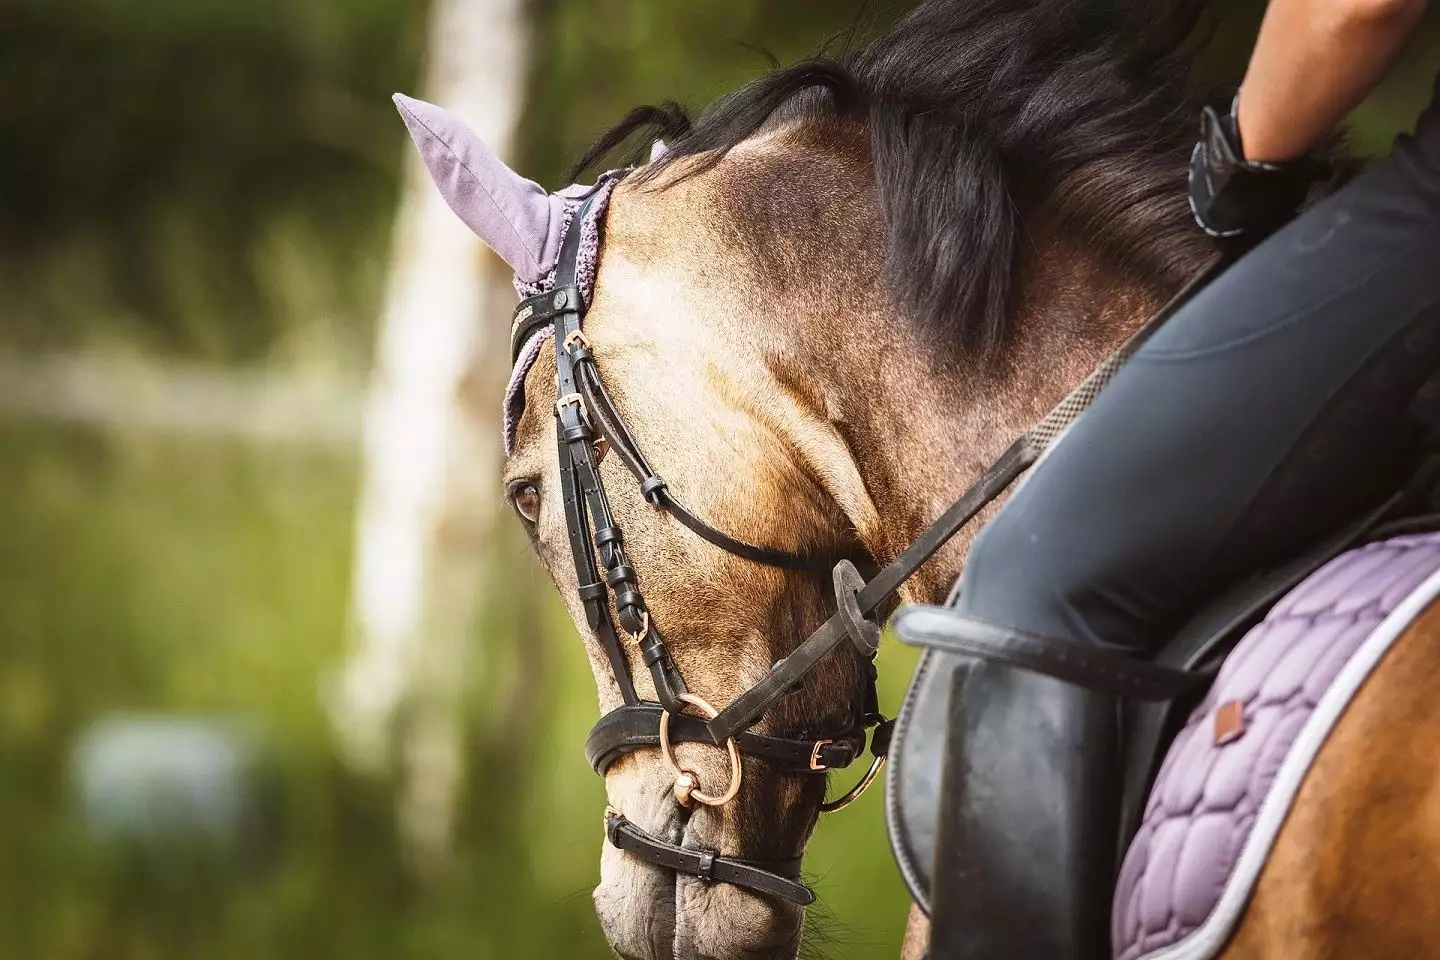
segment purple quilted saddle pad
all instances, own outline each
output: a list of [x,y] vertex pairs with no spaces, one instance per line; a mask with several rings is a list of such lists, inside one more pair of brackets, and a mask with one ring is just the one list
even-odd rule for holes
[[1350,551],[1331,561],[1290,592],[1232,651],[1212,688],[1172,744],[1149,797],[1142,825],[1123,862],[1112,912],[1112,942],[1117,960],[1203,960],[1218,954],[1233,931],[1306,770],[1351,698],[1403,629],[1440,591],[1440,533],[1403,536]]

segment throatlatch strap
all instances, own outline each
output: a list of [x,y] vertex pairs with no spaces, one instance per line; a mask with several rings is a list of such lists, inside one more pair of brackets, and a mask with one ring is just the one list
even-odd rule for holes
[[651,467],[616,411],[588,348],[575,349],[576,386],[584,397],[598,429],[642,486],[642,492],[648,501],[667,512],[696,535],[725,551],[753,562],[783,569],[804,570],[822,569],[830,565],[822,560],[778,549],[757,546],[731,536],[706,522],[679,501],[662,478]]

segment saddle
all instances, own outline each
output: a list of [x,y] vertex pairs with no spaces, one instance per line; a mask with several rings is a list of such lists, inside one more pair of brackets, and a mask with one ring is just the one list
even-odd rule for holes
[[[1440,450],[1432,442],[1429,455],[1405,487],[1361,517],[1326,536],[1295,557],[1232,586],[1201,609],[1148,662],[1110,663],[1103,651],[1091,663],[1086,652],[1029,648],[993,644],[983,651],[984,659],[1039,672],[1076,686],[1120,695],[1119,830],[1113,837],[1088,838],[1086,842],[1114,844],[1114,860],[1118,864],[1138,832],[1158,772],[1174,738],[1185,727],[1227,657],[1279,601],[1323,566],[1357,547],[1407,533],[1440,530]],[[893,853],[914,900],[939,926],[977,922],[971,906],[951,903],[943,892],[977,867],[950,843],[937,844],[937,837],[954,833],[958,798],[946,794],[948,744],[965,691],[966,673],[976,668],[975,645],[988,639],[951,629],[952,618],[926,615],[923,606],[899,631],[904,639],[925,648],[898,716],[886,789],[886,816]],[[992,870],[997,854],[1002,870],[1033,871],[1036,865],[1026,861],[1024,836],[1004,838],[1015,853],[997,852],[994,842],[986,846]],[[1053,750],[1084,750],[1083,731],[1058,731]],[[1096,900],[1086,910],[1109,912],[1109,890],[1092,892]],[[997,751],[966,761],[1015,763],[1011,756]],[[1440,424],[1422,405],[1416,410],[1428,424]],[[1004,684],[985,696],[1010,696]],[[983,826],[967,825],[966,838],[984,830]],[[1025,758],[1024,763],[1045,763],[1043,758]],[[1421,400],[1440,392],[1427,388]],[[1043,789],[1043,775],[1034,781]]]

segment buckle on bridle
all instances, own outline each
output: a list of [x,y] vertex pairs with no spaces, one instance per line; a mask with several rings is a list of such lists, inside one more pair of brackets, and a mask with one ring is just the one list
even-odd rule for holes
[[835,742],[833,739],[822,739],[816,741],[812,749],[809,764],[810,771],[823,772],[829,769],[828,765],[820,763],[820,753],[824,747]]
[[557,417],[563,418],[563,410],[566,405],[574,404],[584,424],[593,433],[595,429],[588,409],[581,394],[577,393],[572,393],[561,396],[556,402],[555,407]]

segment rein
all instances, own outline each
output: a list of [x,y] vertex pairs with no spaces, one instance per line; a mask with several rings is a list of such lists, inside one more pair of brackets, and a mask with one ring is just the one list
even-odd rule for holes
[[[585,618],[601,643],[624,704],[599,719],[586,740],[586,758],[600,775],[624,753],[657,746],[675,775],[674,797],[681,806],[722,805],[735,797],[741,785],[743,756],[752,756],[794,771],[820,773],[850,765],[862,754],[869,729],[872,760],[860,781],[841,797],[821,804],[822,813],[843,809],[867,790],[885,761],[894,722],[879,714],[874,660],[881,637],[874,613],[965,524],[1023,474],[1089,405],[1132,353],[1223,265],[1217,256],[1039,423],[1013,443],[968,490],[891,563],[866,582],[850,560],[814,557],[741,541],[712,526],[682,504],[644,457],[600,378],[591,346],[581,329],[586,308],[576,279],[581,230],[576,226],[565,234],[552,289],[520,301],[512,325],[512,364],[532,337],[553,329],[556,365],[557,452],[567,530]],[[761,680],[719,711],[691,693],[647,607],[599,473],[600,446],[615,452],[638,482],[644,499],[711,544],[757,564],[815,573],[830,568],[837,611]],[[754,862],[669,843],[639,828],[614,809],[606,809],[606,836],[612,845],[659,867],[806,905],[816,897],[799,879],[800,860]],[[767,709],[798,686],[821,659],[847,639],[862,678],[849,728],[828,737],[811,739],[763,735],[749,731]],[[671,743],[684,741],[707,743],[728,750],[732,779],[720,795],[702,792],[697,775],[677,764]],[[634,642],[655,686],[657,701],[644,701],[637,693],[621,637]],[[1168,689],[1176,680],[1160,668],[1143,665],[1129,679],[1141,692]],[[597,198],[586,198],[572,222],[583,222]]]
[[842,598],[836,613],[809,636],[793,653],[778,663],[765,678],[741,694],[706,725],[713,742],[722,743],[755,722],[765,710],[801,680],[823,656],[848,637],[858,646],[863,642],[853,634],[854,620],[872,616],[909,578],[982,509],[998,497],[1040,457],[1089,406],[1132,354],[1184,304],[1226,266],[1225,257],[1218,255],[1194,275],[1186,284],[1037,424],[1011,444],[954,503],[893,561],[851,596]]

